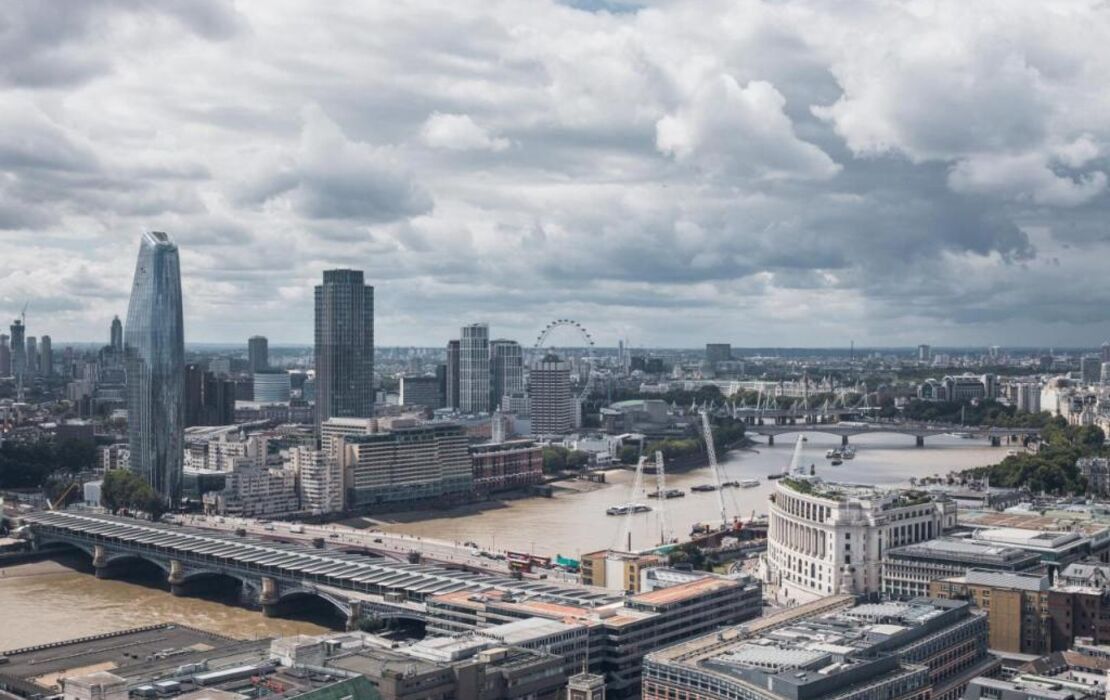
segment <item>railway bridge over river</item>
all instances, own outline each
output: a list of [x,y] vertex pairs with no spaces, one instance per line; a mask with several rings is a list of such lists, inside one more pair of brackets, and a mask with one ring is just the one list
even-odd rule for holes
[[966,426],[926,423],[893,422],[889,423],[881,422],[777,422],[747,425],[747,433],[766,436],[770,445],[774,445],[774,438],[779,435],[795,433],[820,433],[840,436],[843,445],[849,444],[849,437],[867,434],[887,433],[915,436],[917,447],[923,447],[927,437],[949,434],[959,434],[966,437],[989,439],[992,445],[999,446],[1005,440],[1013,441],[1040,435],[1040,429],[984,426]]
[[348,628],[355,628],[363,618],[428,620],[426,600],[432,596],[460,591],[503,591],[526,595],[541,595],[567,604],[593,606],[615,598],[611,594],[585,587],[460,570],[434,565],[392,561],[363,555],[264,540],[115,516],[66,511],[48,511],[24,516],[35,549],[72,548],[88,553],[98,578],[126,577],[130,569],[145,561],[164,571],[173,595],[188,595],[213,584],[239,587],[240,601],[270,616],[281,615],[291,601],[308,596],[327,601],[346,617]]

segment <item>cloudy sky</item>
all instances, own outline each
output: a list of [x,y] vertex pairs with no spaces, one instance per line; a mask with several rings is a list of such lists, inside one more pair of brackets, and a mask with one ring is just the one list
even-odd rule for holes
[[28,300],[30,332],[68,341],[105,339],[112,314],[124,316],[139,234],[152,228],[173,233],[182,251],[187,341],[238,341],[259,332],[275,343],[312,341],[312,287],[329,266],[361,267],[376,289],[378,343],[442,345],[465,322],[488,320],[495,334],[529,342],[549,318],[579,318],[602,344],[693,346],[712,340],[742,345],[953,344],[1088,345],[1110,339],[1110,4],[1092,1],[998,0],[909,2],[748,0],[625,3],[588,0],[318,2],[169,0],[8,0],[0,6],[0,318],[11,319]]

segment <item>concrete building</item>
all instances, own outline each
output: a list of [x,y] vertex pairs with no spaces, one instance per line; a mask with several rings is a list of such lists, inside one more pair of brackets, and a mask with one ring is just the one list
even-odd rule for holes
[[334,513],[343,511],[345,507],[344,499],[345,495],[342,470],[338,462],[323,450],[317,450],[307,446],[300,446],[289,449],[289,468],[297,475],[297,486],[301,509],[315,514]]
[[26,339],[25,355],[26,359],[26,375],[29,377],[36,377],[40,375],[40,369],[39,365],[40,361],[37,338],[29,335]]
[[1096,496],[1105,496],[1110,495],[1110,459],[1102,457],[1082,457],[1077,460],[1077,466],[1082,476],[1087,480],[1087,493]]
[[543,451],[541,446],[530,440],[512,440],[499,443],[491,443],[471,446],[469,450],[472,463],[473,486],[476,493],[482,495],[509,490],[521,489],[543,483]]
[[1016,385],[1015,407],[1020,411],[1031,413],[1039,413],[1041,410],[1041,389],[1040,384],[1024,382]]
[[339,461],[344,474],[348,506],[353,509],[388,507],[425,501],[455,501],[469,499],[473,490],[471,461],[467,448],[467,440],[463,426],[451,424],[434,424],[359,436],[344,436],[339,438]]
[[477,323],[464,326],[461,330],[459,365],[459,411],[464,414],[490,413],[490,370],[489,329],[486,323]]
[[490,354],[490,375],[491,379],[490,402],[491,410],[499,408],[504,411],[506,407],[502,405],[503,398],[507,396],[518,396],[524,394],[524,384],[523,353],[520,344],[515,341],[500,339],[491,341],[489,346]]
[[141,475],[173,507],[179,502],[182,490],[185,413],[185,385],[184,338],[179,260],[177,246],[166,233],[149,231],[141,240],[128,310],[125,338],[125,352],[127,369],[128,423],[131,469]]
[[185,367],[184,389],[185,403],[184,413],[185,417],[185,427],[229,425],[235,421],[236,382],[219,376],[215,373],[204,370],[202,366],[195,364],[190,364]]
[[12,374],[12,361],[11,350],[9,344],[9,338],[7,335],[0,333],[0,378],[10,377]]
[[929,362],[932,358],[931,346],[927,344],[919,344],[917,351],[917,358],[919,362]]
[[110,330],[109,347],[113,353],[122,354],[124,347],[123,326],[118,316],[114,316],[110,326]]
[[1025,571],[1033,569],[1039,565],[1040,557],[1036,554],[1017,548],[960,538],[941,537],[913,544],[887,549],[882,561],[882,594],[895,598],[911,598],[929,596],[929,584],[933,580],[966,574],[969,569],[1001,571]]
[[1091,385],[1098,384],[1101,379],[1101,358],[1097,355],[1086,355],[1080,358],[1080,376],[1081,380],[1084,385]]
[[963,601],[918,600],[855,605],[852,596],[833,596],[769,615],[741,626],[729,628],[648,654],[644,662],[643,698],[650,700],[734,700],[816,700],[820,698],[911,700],[957,700],[972,678],[996,672],[1000,664],[987,650],[988,629],[984,615]]
[[424,376],[401,376],[400,381],[400,403],[405,406],[422,406],[431,411],[444,407],[440,404],[439,389],[439,383],[436,377]]
[[100,466],[105,471],[109,471],[115,469],[125,469],[129,468],[129,450],[128,443],[117,443],[100,448]]
[[315,402],[317,427],[332,417],[368,418],[373,416],[374,400],[374,291],[372,286],[365,285],[362,271],[345,269],[324,271],[322,284],[315,287]]
[[203,494],[204,511],[211,514],[242,517],[264,517],[284,515],[300,511],[296,473],[289,469],[272,469],[259,465],[252,457],[241,457],[233,459],[231,471],[226,474],[224,490]]
[[264,369],[253,372],[253,401],[259,403],[289,403],[291,395],[291,383],[290,376],[285,370],[274,370]]
[[650,568],[663,566],[666,560],[662,556],[651,554],[644,554],[607,549],[583,554],[580,558],[579,580],[583,585],[600,587],[622,592],[641,593],[642,578],[641,573]]
[[883,490],[877,488],[825,482],[819,479],[784,478],[778,481],[769,503],[768,548],[761,561],[763,580],[779,602],[803,603],[825,596],[839,593],[858,594],[875,593],[881,590],[881,562],[887,549],[932,539],[955,527],[957,506],[951,500],[918,491]]
[[548,435],[555,436],[566,434],[574,428],[575,422],[576,398],[571,393],[569,364],[553,354],[547,354],[532,367],[529,376],[530,415],[533,435],[542,436]]
[[268,338],[261,336],[253,336],[248,339],[248,367],[251,373],[255,373],[262,372],[270,369],[268,350]]
[[966,402],[978,399],[995,399],[998,395],[998,384],[997,377],[992,374],[975,375],[969,374],[946,376],[942,380],[930,379],[918,386],[918,399],[933,401]]
[[1106,692],[1100,693],[1096,689],[1088,687],[1079,687],[1075,684],[1064,685],[1053,679],[1034,679],[1008,680],[999,678],[980,677],[971,680],[962,700],[1103,700]]
[[25,328],[21,319],[15,319],[10,328],[11,333],[9,342],[11,353],[11,375],[15,378],[17,385],[26,383],[25,375],[27,371],[26,351]]
[[613,602],[598,601],[593,605],[550,601],[541,593],[523,596],[500,590],[489,590],[476,594],[462,591],[433,596],[427,600],[429,619],[427,626],[430,633],[451,635],[479,630],[528,618],[554,620],[571,625],[584,625],[588,630],[589,670],[604,674],[612,697],[634,697],[639,690],[641,669],[644,654],[691,637],[713,631],[721,625],[735,624],[759,616],[762,606],[758,582],[748,577],[740,579],[707,576],[702,578],[663,589],[632,595]]
[[378,420],[371,418],[332,418],[320,425],[321,447],[323,451],[332,456],[338,461],[340,456],[340,447],[339,438],[371,434],[378,431]]
[[935,598],[971,601],[989,617],[989,648],[1000,651],[1027,654],[1044,654],[1052,651],[1051,625],[1048,604],[1050,582],[1047,575],[1035,573],[982,571],[972,570],[965,575],[933,581],[930,585],[930,596]]

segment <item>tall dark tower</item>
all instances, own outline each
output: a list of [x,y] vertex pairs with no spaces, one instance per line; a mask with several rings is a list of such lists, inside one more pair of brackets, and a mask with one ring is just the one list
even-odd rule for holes
[[249,365],[251,373],[262,372],[269,369],[268,350],[268,338],[261,336],[251,336],[248,341],[248,349]]
[[373,373],[374,362],[373,305],[373,287],[365,285],[362,271],[345,269],[324,271],[323,284],[315,287],[315,322],[316,420],[317,426],[332,417],[372,417],[374,404]]
[[447,345],[446,355],[445,406],[455,410],[459,409],[460,395],[460,384],[459,380],[460,366],[460,340],[450,340]]
[[150,232],[142,236],[128,310],[124,348],[126,354],[130,468],[140,474],[172,506],[180,502],[183,473],[184,389],[184,342],[179,258],[177,246],[166,233]]
[[26,356],[25,329],[23,323],[20,319],[16,319],[10,327],[11,333],[10,339],[12,376],[16,378],[17,384],[21,384],[24,377],[27,371]]
[[113,353],[122,353],[124,344],[123,327],[119,317],[116,315],[111,323],[110,336],[110,347]]

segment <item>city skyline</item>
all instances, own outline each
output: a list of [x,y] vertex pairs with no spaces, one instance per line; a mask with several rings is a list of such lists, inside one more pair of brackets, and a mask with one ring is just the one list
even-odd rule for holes
[[594,330],[601,345],[684,346],[732,327],[731,343],[748,346],[916,345],[1019,345],[1036,336],[1046,345],[1095,346],[1110,336],[1110,283],[1105,277],[1108,126],[1101,87],[1110,73],[1099,38],[1110,30],[1110,12],[1077,2],[1050,13],[1039,7],[943,2],[924,9],[864,2],[853,10],[809,2],[753,3],[507,3],[489,7],[419,4],[402,13],[373,3],[353,12],[301,3],[229,5],[205,2],[154,8],[121,3],[86,4],[70,13],[64,32],[40,32],[47,11],[27,2],[6,6],[10,63],[2,76],[0,232],[0,318],[7,324],[28,301],[34,328],[54,330],[55,342],[100,339],[103,324],[126,305],[130,242],[144,230],[169,230],[181,243],[186,322],[197,341],[238,341],[244,327],[275,342],[311,343],[312,287],[324,268],[356,266],[378,290],[380,344],[435,346],[447,341],[441,329],[484,319],[503,336],[527,341],[537,318],[573,317]]

